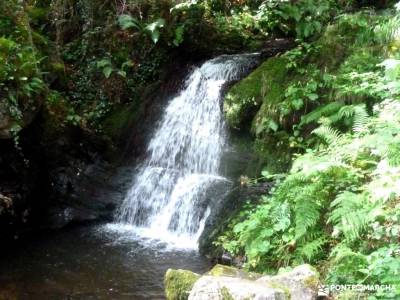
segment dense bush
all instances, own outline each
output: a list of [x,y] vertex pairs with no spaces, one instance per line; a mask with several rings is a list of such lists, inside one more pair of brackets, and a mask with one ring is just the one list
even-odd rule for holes
[[[286,130],[286,138],[290,139],[298,150],[288,175],[262,173],[266,179],[276,179],[276,185],[270,195],[262,198],[259,205],[250,206],[241,212],[241,216],[233,219],[227,231],[216,243],[235,255],[246,255],[246,267],[263,272],[307,262],[319,266],[325,282],[333,284],[390,284],[395,287],[393,291],[380,291],[369,295],[369,299],[397,299],[400,295],[400,250],[398,241],[400,225],[399,212],[399,154],[400,106],[398,102],[400,81],[400,58],[397,46],[398,36],[398,14],[392,11],[390,15],[369,11],[339,16],[332,26],[328,26],[320,40],[304,44],[284,55],[287,62],[286,69],[291,79],[285,87],[286,91],[280,102],[275,103],[278,117],[272,119],[276,124],[272,129],[269,121],[264,123],[266,127],[258,130],[257,134],[276,135]],[[337,49],[335,61],[321,60],[327,55],[325,46],[335,44],[342,40],[353,41],[345,48]],[[291,128],[284,128],[282,121],[287,115],[294,121]],[[350,300],[360,296],[353,294],[341,296]]]
[[41,59],[40,54],[35,47],[33,40],[28,18],[24,13],[23,7],[15,1],[8,1],[0,5],[0,9],[4,12],[0,16],[0,95],[2,103],[0,108],[3,112],[3,115],[9,115],[10,120],[3,130],[7,130],[15,136],[25,123],[31,119],[31,115],[37,110],[43,100],[45,87],[39,67]]

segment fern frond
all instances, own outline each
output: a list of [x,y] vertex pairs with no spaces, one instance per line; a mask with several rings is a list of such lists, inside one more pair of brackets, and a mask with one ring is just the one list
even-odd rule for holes
[[309,262],[318,254],[319,254],[322,248],[328,241],[325,237],[321,237],[306,243],[298,248],[296,252],[302,257],[303,257]]
[[359,105],[354,107],[353,127],[353,131],[357,133],[359,133],[361,132],[365,129],[367,122],[368,124],[369,116],[364,105],[362,106]]
[[388,159],[390,167],[391,166],[396,167],[400,166],[400,143],[398,142],[393,142],[388,145],[387,154]]
[[365,105],[346,105],[339,110],[339,116],[343,119],[347,120],[352,119],[353,127],[354,128],[352,128],[354,132],[359,133],[363,131],[368,121],[369,116],[366,110]]
[[334,224],[337,230],[342,233],[346,238],[351,241],[357,239],[362,231],[368,223],[369,220],[368,215],[368,208],[363,206],[366,205],[365,196],[361,194],[355,194],[351,192],[346,191],[338,195],[334,201],[331,204],[332,211],[328,220],[328,222]]
[[355,258],[361,260],[365,260],[366,262],[366,258],[363,254],[356,252],[355,252],[351,249],[344,243],[339,243],[338,245],[333,248],[330,254],[330,256],[335,264],[339,264],[342,261],[351,258]]
[[308,231],[312,227],[317,223],[320,217],[320,208],[314,199],[313,194],[315,193],[312,189],[312,187],[306,186],[301,194],[296,200],[295,209],[295,239],[297,240],[303,237]]
[[327,118],[329,122],[329,124],[334,124],[342,120],[342,118],[339,114],[339,110],[338,112],[332,114],[327,117]]
[[381,23],[377,26],[375,28],[375,34],[379,40],[382,44],[388,44],[399,35],[400,20],[400,16],[396,16],[383,23]]
[[343,106],[339,111],[339,115],[341,118],[345,118],[350,119],[354,114],[354,106],[352,105],[345,105],[347,106]]
[[311,132],[315,134],[318,136],[328,144],[335,145],[337,145],[342,137],[342,134],[337,130],[332,128],[332,127],[324,125],[322,125]]
[[325,105],[321,106],[309,113],[303,116],[301,120],[300,126],[309,124],[315,122],[317,122],[320,118],[325,117],[329,117],[339,111],[342,106],[343,108],[343,103],[337,102],[332,102]]

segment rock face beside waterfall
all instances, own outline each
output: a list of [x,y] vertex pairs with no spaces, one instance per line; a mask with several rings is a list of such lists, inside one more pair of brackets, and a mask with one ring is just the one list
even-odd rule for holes
[[166,296],[168,300],[181,300],[185,299],[194,300],[242,300],[247,299],[270,300],[309,300],[316,299],[318,288],[318,274],[310,265],[301,265],[288,272],[273,276],[264,276],[260,274],[245,272],[236,268],[226,266],[216,265],[211,271],[201,276],[190,271],[178,270],[168,270],[165,277]]

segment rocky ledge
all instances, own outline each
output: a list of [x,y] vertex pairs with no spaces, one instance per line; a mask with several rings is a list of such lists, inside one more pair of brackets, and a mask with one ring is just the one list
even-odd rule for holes
[[169,269],[165,276],[165,286],[166,296],[168,300],[243,300],[250,300],[254,299],[261,300],[311,300],[317,298],[318,290],[318,274],[310,265],[303,265],[296,267],[290,271],[273,276],[267,276],[255,273],[249,273],[239,269],[232,267],[220,265],[216,265],[212,270],[205,274],[201,275],[185,270],[177,270]]

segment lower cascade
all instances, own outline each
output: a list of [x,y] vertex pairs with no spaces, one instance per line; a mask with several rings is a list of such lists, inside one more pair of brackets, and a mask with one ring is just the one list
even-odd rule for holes
[[226,141],[226,135],[221,107],[221,94],[225,84],[237,80],[255,64],[258,54],[244,54],[242,55],[224,55],[205,62],[202,66],[195,69],[188,78],[182,91],[170,101],[166,108],[162,119],[150,141],[147,150],[147,158],[139,167],[133,179],[133,183],[117,213],[116,219],[119,224],[134,226],[136,233],[144,237],[152,238],[185,246],[189,244],[196,245],[210,211],[210,204],[222,196],[221,191],[226,191],[231,182],[220,174],[220,163]]

